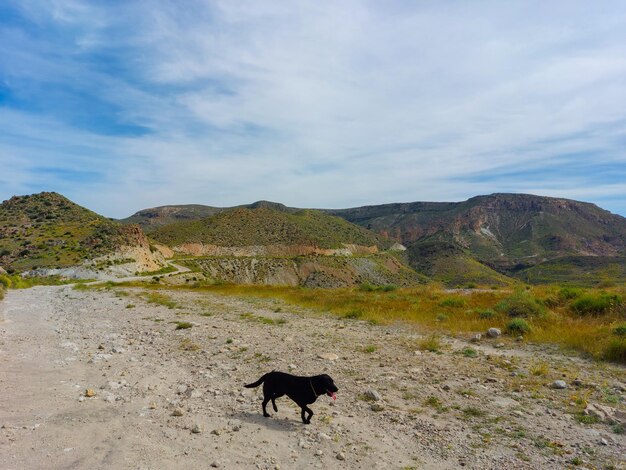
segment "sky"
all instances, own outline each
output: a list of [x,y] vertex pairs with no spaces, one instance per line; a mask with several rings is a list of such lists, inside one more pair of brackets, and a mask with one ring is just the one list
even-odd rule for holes
[[338,208],[409,201],[460,201],[476,195],[503,192],[528,193],[587,201],[626,216],[626,1],[542,1],[311,0],[184,0],[1,0],[0,5],[0,198],[53,190],[108,217],[124,218],[143,208],[172,204],[238,205],[266,199],[297,207]]

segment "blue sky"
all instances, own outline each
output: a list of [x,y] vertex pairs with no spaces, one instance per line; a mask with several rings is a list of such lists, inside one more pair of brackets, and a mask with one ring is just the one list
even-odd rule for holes
[[0,199],[47,190],[60,192],[76,202],[110,217],[124,217],[144,207],[188,203],[227,206],[267,199],[293,206],[334,208],[416,200],[452,201],[494,192],[522,192],[585,200],[626,216],[626,3],[622,1],[434,1],[209,1],[159,1],[3,0],[0,4]]

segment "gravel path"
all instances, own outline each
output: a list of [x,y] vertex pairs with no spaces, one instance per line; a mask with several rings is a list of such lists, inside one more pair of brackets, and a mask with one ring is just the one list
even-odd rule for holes
[[[469,343],[447,338],[441,353],[417,352],[420,332],[403,324],[385,327],[308,312],[271,300],[243,299],[196,292],[163,293],[171,298],[149,298],[139,289],[78,290],[68,286],[11,291],[0,305],[0,450],[1,469],[60,468],[258,468],[262,469],[321,468],[561,468],[578,465],[624,468],[625,436],[608,423],[583,424],[574,418],[582,399],[624,410],[624,368],[593,363],[543,349],[511,344],[495,350],[496,341],[481,344],[475,353],[462,353]],[[257,390],[243,389],[242,385],[273,369],[306,375],[328,372],[340,387],[336,403],[324,396],[311,406],[315,413],[310,426],[300,423],[298,408],[284,397],[277,401],[279,412],[263,419]],[[565,380],[569,388],[557,391],[548,386],[556,379]],[[175,322],[189,322],[192,327],[177,330]],[[539,365],[545,366],[543,376],[531,373]]]

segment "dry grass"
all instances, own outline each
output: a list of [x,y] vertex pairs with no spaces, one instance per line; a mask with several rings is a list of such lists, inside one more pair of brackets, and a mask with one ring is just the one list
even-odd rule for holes
[[[459,292],[448,292],[435,283],[413,288],[398,289],[391,292],[377,291],[364,291],[358,288],[328,289],[315,289],[292,287],[223,285],[197,287],[196,291],[208,291],[221,294],[248,297],[279,299],[289,304],[296,305],[345,318],[363,320],[379,324],[388,324],[401,321],[419,324],[421,328],[432,334],[465,335],[486,330],[492,326],[505,330],[511,318],[507,313],[495,311],[495,306],[512,296],[511,290],[473,290],[465,293],[459,302]],[[526,319],[531,330],[525,334],[525,339],[532,342],[556,344],[566,349],[577,351],[598,359],[626,362],[626,337],[615,334],[614,329],[625,321],[625,311],[615,309],[603,315],[580,316],[573,311],[571,305],[576,299],[561,298],[558,302],[554,301],[562,289],[558,286],[539,286],[528,289],[525,295],[546,306],[546,312],[539,317]],[[614,288],[606,291],[611,294],[624,295],[623,291]],[[586,289],[585,292],[594,294],[597,290]],[[441,321],[442,315],[446,315],[446,321]]]

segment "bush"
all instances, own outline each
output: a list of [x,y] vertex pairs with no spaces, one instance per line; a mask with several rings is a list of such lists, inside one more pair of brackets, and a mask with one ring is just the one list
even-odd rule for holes
[[490,309],[485,309],[487,310],[482,310],[478,311],[479,317],[482,319],[489,319],[493,318],[496,314],[496,312]]
[[440,302],[439,305],[441,307],[449,307],[456,308],[465,306],[466,304],[465,300],[461,298],[457,297],[448,297]]
[[620,295],[604,293],[600,293],[598,294],[587,294],[582,296],[572,303],[571,307],[574,312],[580,315],[598,315],[607,313],[614,309],[619,308],[623,303],[623,299]]
[[345,313],[342,317],[346,319],[357,319],[362,317],[363,315],[363,311],[359,309],[354,309]]
[[448,320],[449,319],[448,315],[441,313],[436,316],[436,320],[439,322],[444,322]]
[[573,287],[561,287],[558,294],[561,299],[566,300],[571,300],[580,297],[584,292],[582,289]]
[[626,323],[622,323],[614,328],[612,333],[618,336],[626,336]]
[[424,350],[432,352],[437,352],[441,350],[442,344],[440,338],[435,335],[423,339],[419,342],[419,346],[420,350]]
[[0,275],[0,288],[3,287],[7,289],[11,287],[12,287],[12,281],[8,276],[4,275]]
[[603,355],[603,359],[610,361],[626,364],[626,338],[613,338],[609,343],[605,349]]
[[505,330],[511,334],[521,335],[531,332],[531,327],[525,320],[521,318],[515,318],[508,322]]
[[540,303],[529,293],[522,291],[518,291],[508,298],[504,299],[495,306],[496,310],[511,317],[528,318],[539,317],[545,315],[545,307]]

